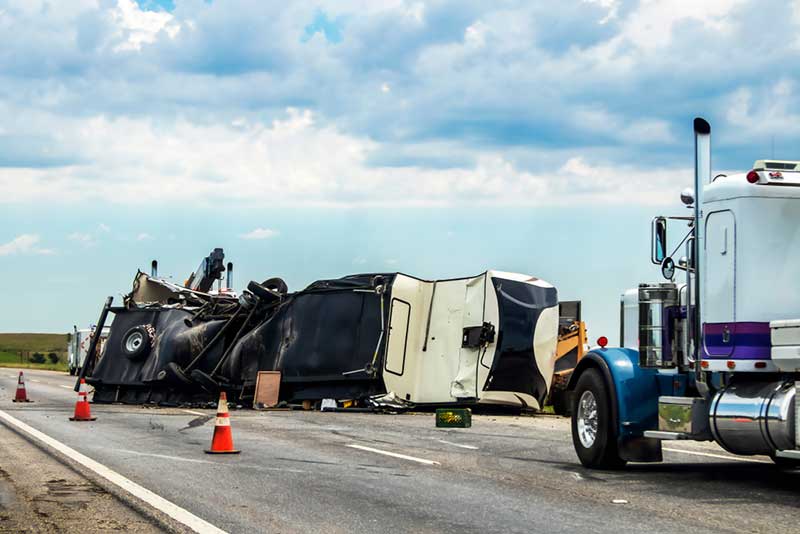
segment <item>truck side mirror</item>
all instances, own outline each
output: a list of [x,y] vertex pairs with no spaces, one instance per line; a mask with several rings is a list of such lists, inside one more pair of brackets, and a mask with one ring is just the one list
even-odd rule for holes
[[667,221],[665,217],[655,217],[652,222],[651,229],[651,262],[660,266],[666,256],[667,241]]

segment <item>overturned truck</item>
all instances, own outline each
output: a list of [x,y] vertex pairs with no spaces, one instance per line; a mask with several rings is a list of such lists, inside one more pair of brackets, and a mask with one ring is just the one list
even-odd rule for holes
[[87,381],[95,387],[94,402],[182,404],[213,401],[220,389],[242,404],[252,404],[258,371],[280,371],[280,400],[291,403],[329,398],[362,401],[378,398],[391,398],[410,405],[493,404],[538,408],[544,404],[553,374],[559,323],[558,296],[555,287],[534,277],[490,270],[474,277],[429,281],[398,273],[360,274],[316,282],[292,294],[280,278],[251,283],[238,295],[230,291],[200,291],[139,272],[122,306],[106,308],[114,315],[109,338],[97,363],[86,367]]

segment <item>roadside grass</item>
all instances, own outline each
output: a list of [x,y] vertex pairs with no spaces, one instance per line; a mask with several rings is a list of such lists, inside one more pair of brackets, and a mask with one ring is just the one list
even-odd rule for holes
[[6,367],[32,369],[38,369],[58,371],[67,372],[67,365],[66,361],[59,360],[58,364],[54,364],[48,361],[48,362],[41,364],[32,363],[28,361],[23,357],[23,361],[20,363],[20,356],[16,354],[0,351],[0,367]]
[[[63,371],[67,371],[67,350],[68,334],[13,333],[0,333],[0,367],[11,367]],[[59,358],[58,363],[53,363],[48,359],[43,364],[29,362],[29,356],[37,352],[46,356],[51,352],[57,354]]]

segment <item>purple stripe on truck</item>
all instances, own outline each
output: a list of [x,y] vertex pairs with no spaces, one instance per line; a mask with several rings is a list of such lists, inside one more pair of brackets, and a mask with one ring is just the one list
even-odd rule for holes
[[703,325],[704,341],[706,352],[705,359],[756,360],[767,360],[771,358],[771,347],[770,328],[768,322],[738,322],[736,323],[708,323]]

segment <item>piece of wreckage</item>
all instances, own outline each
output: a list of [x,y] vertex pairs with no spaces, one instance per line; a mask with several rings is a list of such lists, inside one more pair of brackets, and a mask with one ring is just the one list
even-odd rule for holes
[[258,371],[280,371],[280,400],[289,403],[327,399],[354,400],[356,405],[465,405],[486,404],[541,409],[553,378],[559,322],[559,306],[556,287],[531,276],[490,270],[473,277],[428,281],[400,273],[361,274],[314,282],[301,291],[290,293],[284,281],[274,277],[262,283],[252,282],[238,295],[231,291],[230,262],[227,289],[210,290],[223,271],[221,249],[215,249],[183,287],[139,270],[122,307],[113,307],[109,296],[99,322],[104,324],[107,311],[115,315],[103,354],[85,367],[86,381],[95,387],[94,402],[196,404],[215,401],[221,389],[241,405],[252,405]]

